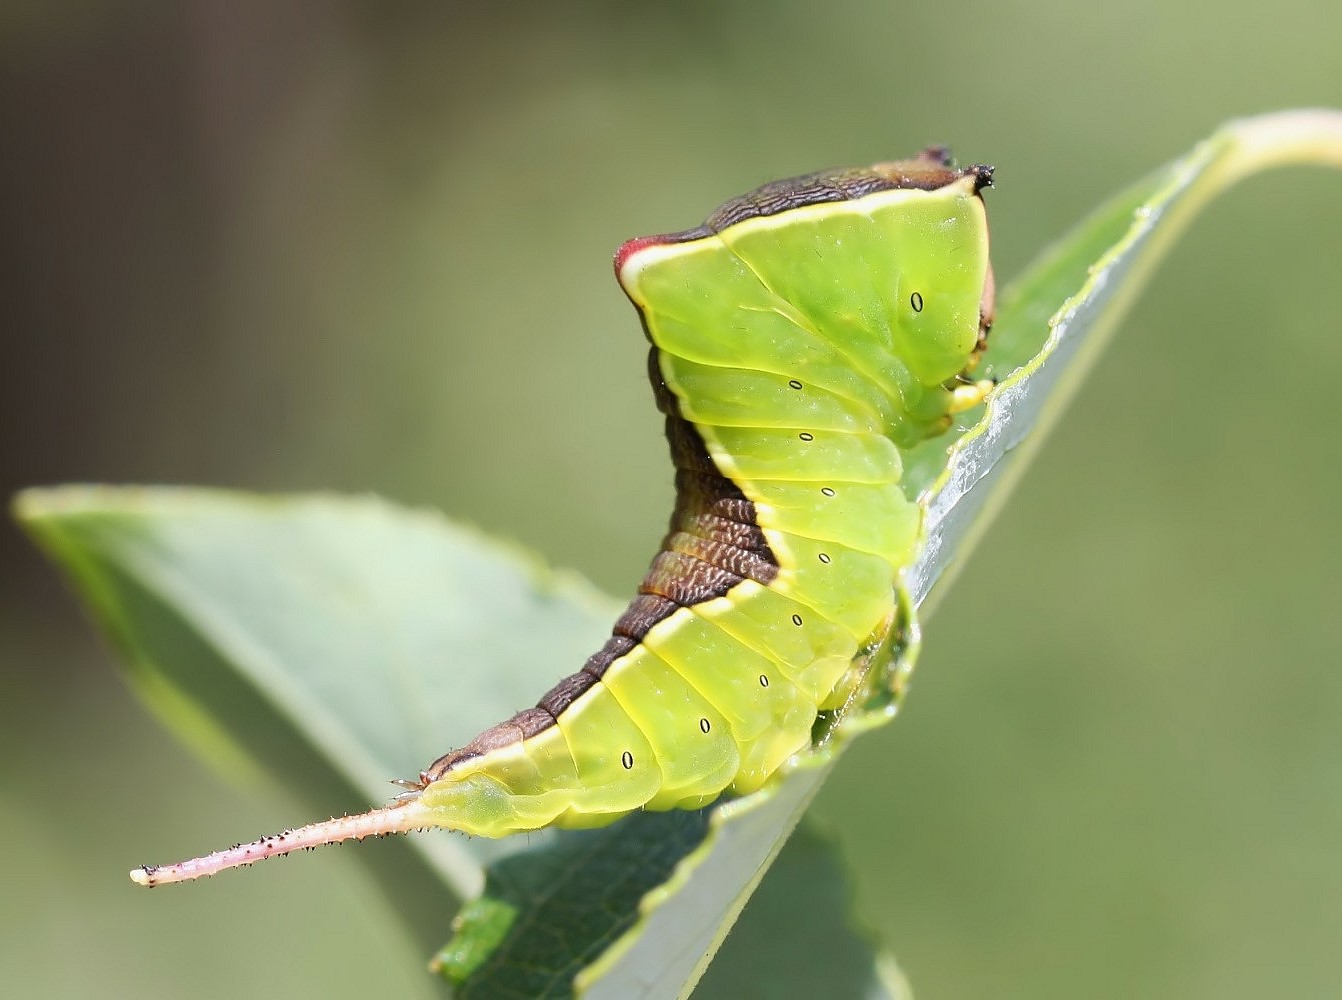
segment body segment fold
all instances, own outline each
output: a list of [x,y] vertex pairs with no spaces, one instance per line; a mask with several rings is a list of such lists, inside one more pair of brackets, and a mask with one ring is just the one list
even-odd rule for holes
[[808,742],[818,711],[834,702],[855,661],[897,625],[900,572],[914,555],[921,527],[920,507],[901,487],[902,450],[947,427],[957,380],[963,383],[991,323],[987,228],[979,192],[991,176],[986,168],[956,169],[931,154],[913,160],[778,182],[727,204],[695,231],[631,241],[616,256],[617,278],[638,310],[651,346],[649,371],[677,470],[677,504],[662,550],[607,645],[539,702],[552,721],[523,712],[425,769],[416,797],[447,826],[491,837],[545,825],[596,826],[638,808],[698,807],[726,792],[751,792]]

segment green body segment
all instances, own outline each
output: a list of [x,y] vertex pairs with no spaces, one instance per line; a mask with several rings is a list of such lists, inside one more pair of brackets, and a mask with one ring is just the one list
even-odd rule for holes
[[756,788],[807,743],[818,711],[841,697],[854,660],[895,626],[901,576],[920,540],[920,508],[901,488],[901,450],[945,428],[952,403],[947,383],[968,370],[981,339],[981,301],[989,284],[986,220],[975,176],[962,171],[933,190],[897,187],[846,200],[805,205],[640,245],[617,258],[619,280],[639,311],[677,415],[693,428],[717,471],[748,500],[776,566],[768,580],[746,578],[719,595],[679,608],[654,624],[541,732],[461,760],[427,782],[417,797],[445,826],[491,837],[549,825],[596,826],[633,810],[701,806],[728,790],[743,794]]

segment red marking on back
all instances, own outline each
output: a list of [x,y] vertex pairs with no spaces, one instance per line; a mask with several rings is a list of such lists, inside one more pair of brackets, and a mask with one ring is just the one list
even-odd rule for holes
[[666,235],[654,235],[634,238],[626,241],[618,248],[614,256],[614,268],[617,278],[628,259],[635,254],[646,247],[666,244],[673,241]]

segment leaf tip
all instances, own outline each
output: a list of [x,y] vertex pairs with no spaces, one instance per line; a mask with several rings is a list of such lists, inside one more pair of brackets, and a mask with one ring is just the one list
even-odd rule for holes
[[49,491],[43,488],[34,488],[30,487],[19,491],[10,498],[9,505],[9,511],[12,518],[21,525],[27,525],[41,518],[45,507],[44,500],[46,495]]

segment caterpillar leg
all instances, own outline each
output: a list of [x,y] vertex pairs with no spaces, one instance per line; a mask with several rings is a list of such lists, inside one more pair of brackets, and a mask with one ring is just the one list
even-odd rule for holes
[[951,398],[947,413],[952,415],[967,411],[976,407],[984,402],[988,394],[997,384],[995,380],[989,379],[984,379],[971,382],[959,384],[951,389]]

